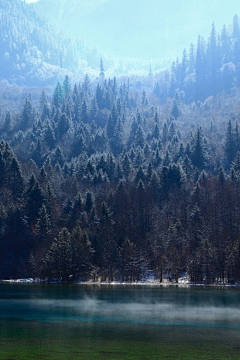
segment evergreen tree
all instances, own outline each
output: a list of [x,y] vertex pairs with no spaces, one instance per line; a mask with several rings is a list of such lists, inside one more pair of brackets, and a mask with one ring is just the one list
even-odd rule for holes
[[35,178],[31,177],[28,190],[27,189],[26,198],[27,196],[26,203],[26,215],[28,216],[29,222],[30,223],[31,223],[36,221],[38,217],[40,209],[41,209],[45,202],[45,197],[43,191],[38,182],[35,182]]
[[111,144],[112,150],[113,148],[113,152],[115,155],[119,155],[122,152],[123,148],[123,140],[122,131],[123,133],[122,125],[120,119],[121,118],[118,118],[114,131],[113,136],[110,142]]
[[88,123],[89,119],[89,115],[86,101],[84,100],[86,99],[84,99],[81,106],[80,114],[80,118],[82,122],[87,123]]
[[235,176],[234,177],[239,180],[240,178],[240,150],[236,155],[231,165],[231,170],[234,171]]
[[53,149],[55,145],[56,140],[55,136],[54,131],[49,121],[47,121],[47,125],[44,136],[44,139],[46,143],[49,147],[51,149]]
[[25,100],[24,106],[21,114],[20,123],[20,130],[24,131],[30,127],[34,123],[35,117],[35,110],[32,103],[31,98],[32,97],[27,97]]
[[235,146],[234,137],[233,133],[231,120],[229,120],[228,125],[225,141],[225,151],[227,163],[228,166],[230,166],[234,158],[235,154]]
[[123,173],[126,179],[128,179],[130,173],[131,165],[129,157],[127,153],[126,153],[123,158],[121,164],[123,172]]
[[7,111],[1,131],[4,132],[9,133],[11,130],[12,126],[12,122],[11,115],[9,111]]
[[45,274],[49,277],[55,278],[55,277],[59,278],[63,281],[68,281],[72,271],[72,253],[71,236],[67,229],[63,228],[59,233],[57,238],[55,238],[44,259],[45,269]]
[[102,79],[104,78],[105,74],[104,66],[103,65],[103,61],[101,57],[100,62],[100,74],[99,74]]
[[43,112],[45,107],[47,107],[48,103],[47,105],[47,99],[44,89],[41,93],[39,103],[39,111],[41,115],[42,113]]
[[55,132],[57,139],[60,139],[66,134],[70,127],[70,121],[68,117],[67,117],[65,113],[61,115],[59,122],[58,122],[56,127]]
[[88,280],[92,269],[93,264],[92,263],[93,258],[94,250],[88,236],[87,232],[82,230],[79,226],[78,226],[73,229],[72,234],[73,257],[73,273],[75,273],[75,277],[77,275],[86,280]]
[[45,205],[43,205],[39,211],[39,216],[37,220],[37,223],[36,227],[38,236],[41,240],[46,240],[46,239],[50,232],[51,227],[51,223],[49,213],[48,215],[47,209]]
[[59,82],[58,82],[53,95],[53,105],[57,108],[61,106],[62,105],[63,97],[63,92],[62,87]]
[[145,175],[143,171],[142,166],[140,166],[136,174],[135,179],[136,180],[134,180],[136,184],[139,184],[140,179],[142,181],[144,181],[145,177]]
[[191,147],[191,160],[194,166],[198,168],[198,169],[202,169],[207,166],[209,156],[205,145],[203,132],[202,131],[201,126],[196,132],[193,138],[193,139]]
[[24,187],[22,174],[21,172],[20,165],[16,158],[14,157],[12,160],[9,174],[10,176],[8,180],[9,181],[9,185],[13,193],[14,198],[18,198],[22,195]]
[[54,153],[53,160],[53,164],[54,166],[57,162],[61,167],[63,167],[65,160],[65,158],[62,150],[60,146],[58,145],[56,148],[55,152]]
[[89,214],[92,209],[94,204],[93,194],[91,192],[87,192],[86,194],[85,207],[86,210]]
[[208,53],[208,77],[210,94],[215,96],[217,89],[217,78],[218,64],[218,60],[217,55],[218,57],[218,52],[216,36],[216,32],[214,23],[213,22],[207,51]]
[[196,89],[195,96],[195,100],[201,100],[203,99],[205,95],[206,83],[206,59],[205,46],[204,39],[199,36],[198,39],[196,55],[196,63],[195,67],[196,77],[196,84],[195,82]]
[[176,93],[173,103],[171,112],[171,116],[175,119],[176,119],[181,115],[180,106],[180,102],[178,93]]
[[[70,81],[68,75],[66,75],[63,82],[62,89],[62,96],[66,98],[68,97],[71,91],[71,86]],[[59,96],[61,92],[59,88],[58,90],[59,94]]]
[[157,121],[156,124],[155,123],[154,128],[152,134],[153,138],[158,139],[159,139],[160,134],[160,130]]
[[137,128],[134,140],[134,143],[135,147],[140,147],[142,149],[144,148],[145,142],[145,137],[144,132],[141,126],[139,125]]
[[2,187],[5,181],[5,179],[6,173],[5,175],[6,167],[5,162],[3,156],[2,151],[0,151],[0,187]]
[[37,142],[37,144],[35,149],[32,154],[32,158],[39,167],[42,165],[42,148],[40,139],[38,139]]

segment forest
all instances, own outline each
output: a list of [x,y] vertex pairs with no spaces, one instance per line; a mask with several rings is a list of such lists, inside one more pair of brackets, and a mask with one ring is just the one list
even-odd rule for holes
[[[52,281],[118,281],[129,282],[140,281],[151,270],[160,282],[167,273],[171,280],[177,282],[182,273],[187,273],[192,283],[238,283],[240,279],[240,140],[239,128],[240,108],[240,30],[239,18],[235,14],[232,26],[223,28],[220,34],[216,33],[214,23],[208,41],[199,37],[196,47],[192,44],[188,53],[185,49],[181,61],[177,59],[169,70],[143,78],[130,77],[109,78],[105,76],[104,61],[100,60],[99,76],[94,81],[86,74],[83,81],[76,82],[68,75],[58,81],[51,95],[41,89],[38,103],[34,102],[30,93],[17,112],[7,111],[0,122],[0,278],[4,279],[24,277],[31,277]],[[5,43],[4,56],[16,47]],[[13,70],[13,63],[8,62],[9,66]],[[4,0],[0,2],[11,4]]]
[[93,71],[92,69],[98,65],[100,56],[96,49],[92,48],[84,43],[82,39],[73,40],[64,33],[59,33],[55,30],[53,25],[39,16],[32,8],[32,7],[21,0],[0,0],[0,46],[1,50],[0,57],[0,78],[6,80],[12,84],[17,84],[21,86],[43,86],[56,84],[58,78],[67,74],[70,75],[81,73],[85,70]]

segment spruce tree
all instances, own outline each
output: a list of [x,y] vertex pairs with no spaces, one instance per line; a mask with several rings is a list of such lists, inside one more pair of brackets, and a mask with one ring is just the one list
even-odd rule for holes
[[194,135],[193,140],[191,146],[191,160],[194,166],[201,170],[202,169],[207,166],[209,157],[208,154],[205,144],[204,140],[204,136],[201,127],[198,129]]
[[101,57],[100,62],[100,74],[99,74],[102,79],[104,78],[105,74],[104,66],[103,65],[103,61]]
[[62,281],[68,281],[72,271],[72,253],[71,236],[67,229],[63,228],[59,233],[57,238],[55,238],[44,259],[45,271],[46,275],[51,278],[58,278]]

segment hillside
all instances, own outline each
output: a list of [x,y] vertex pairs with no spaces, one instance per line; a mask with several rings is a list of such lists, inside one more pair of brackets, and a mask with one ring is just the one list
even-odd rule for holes
[[66,36],[57,32],[48,22],[43,20],[35,13],[31,7],[20,0],[11,1],[9,0],[0,0],[0,44],[1,48],[0,57],[0,79],[4,79],[11,83],[19,85],[36,86],[40,86],[52,84],[56,84],[57,79],[62,78],[67,74],[79,73],[83,76],[93,66],[98,68],[99,58],[96,51],[87,47],[80,41],[73,41]]
[[199,35],[198,40],[196,45],[191,45],[188,51],[184,48],[181,59],[177,58],[172,64],[171,69],[161,73],[157,76],[158,80],[155,85],[154,93],[164,102],[169,96],[173,97],[178,90],[187,102],[196,101],[203,101],[210,96],[214,96],[223,92],[230,93],[234,87],[238,87],[240,83],[240,28],[238,15],[234,15],[232,26],[228,28],[224,25],[221,32],[217,33],[214,22],[208,40]]
[[62,0],[58,1],[58,7],[54,6],[54,1],[40,0],[33,4],[34,9],[51,20],[59,30],[65,30],[74,37],[83,37],[85,41],[98,49],[100,53],[122,58],[141,58],[147,61],[157,60],[162,64],[161,68],[168,66],[174,57],[181,55],[182,49],[197,41],[198,34],[207,38],[211,24],[214,20],[218,32],[224,24],[228,25],[238,9],[239,4],[237,0],[228,1],[224,0],[207,0],[181,1],[173,0],[169,1],[159,0],[112,0],[70,1]]
[[[25,94],[20,86],[4,80],[0,82],[4,106],[8,103],[11,111],[1,113],[0,133],[0,278],[34,277],[66,281],[93,280],[100,278],[104,281],[139,281],[149,270],[161,281],[165,273],[177,282],[181,273],[187,272],[191,281],[200,283],[240,283],[240,137],[239,133],[240,105],[239,57],[240,31],[239,17],[235,15],[231,26],[217,33],[214,23],[208,41],[199,35],[197,44],[190,47],[190,52],[183,51],[182,60],[177,59],[169,69],[155,75],[108,78],[101,61],[101,72],[94,81],[86,74],[81,81],[73,75],[79,69],[74,67],[75,54],[59,58],[73,73],[57,79],[54,90],[46,92],[35,86],[19,107],[16,101],[9,103],[9,97],[20,99]],[[48,27],[48,36],[40,25],[41,19],[23,2],[0,1],[6,17],[1,16],[1,22],[6,25],[2,38],[2,48],[8,59],[5,75],[13,82],[43,84],[43,79],[38,77],[42,69],[53,66],[62,72],[67,70],[57,63],[59,52],[51,57],[51,49],[68,49],[69,42],[62,48],[66,38],[60,38]]]
[[239,233],[240,172],[239,109],[239,91],[235,90],[233,95],[210,98],[200,106],[194,104],[186,105],[178,96],[162,105],[150,91],[136,90],[133,82],[118,82],[116,78],[94,85],[86,75],[84,83],[71,85],[67,76],[62,84],[58,83],[50,100],[42,92],[38,107],[34,107],[30,97],[25,100],[21,112],[15,117],[8,112],[1,126],[0,161],[1,172],[0,183],[1,198],[0,207],[1,232],[0,237],[0,278],[31,276],[46,278],[60,278],[64,281],[83,279],[95,279],[100,276],[102,280],[138,281],[149,270],[153,271],[161,282],[163,273],[170,272],[177,283],[180,272],[187,271],[192,281],[212,283],[219,281],[240,282],[240,272],[238,252],[240,242]]

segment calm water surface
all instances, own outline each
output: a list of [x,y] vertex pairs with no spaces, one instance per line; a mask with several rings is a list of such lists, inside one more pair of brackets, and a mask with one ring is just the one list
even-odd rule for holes
[[0,360],[57,359],[74,359],[166,359],[203,360],[240,359],[240,288],[211,288],[193,287],[189,288],[148,286],[125,286],[69,285],[12,284],[0,283]]

